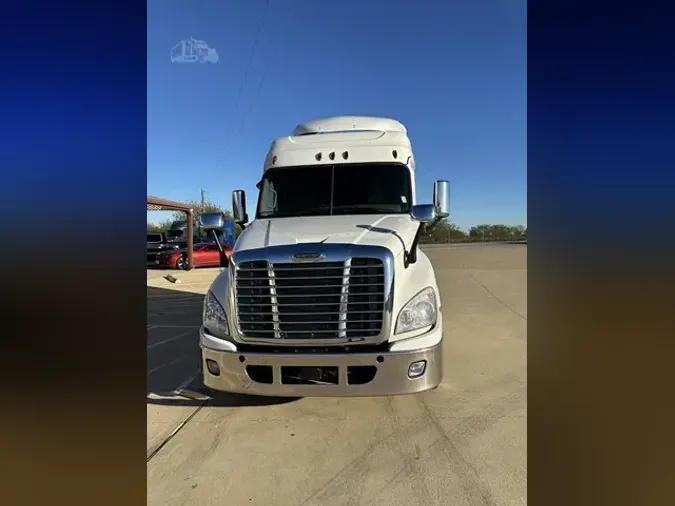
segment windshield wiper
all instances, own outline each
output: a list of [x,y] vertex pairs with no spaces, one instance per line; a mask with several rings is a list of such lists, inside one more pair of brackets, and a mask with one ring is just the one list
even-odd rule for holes
[[300,211],[288,212],[276,212],[260,213],[259,218],[272,218],[293,217],[308,216],[315,215],[326,216],[328,215],[329,207],[327,206],[323,206],[319,207]]
[[387,208],[369,205],[359,204],[352,205],[343,205],[333,206],[333,210],[343,211],[356,210],[371,213],[394,214],[399,214],[401,213],[400,209],[393,209],[394,206]]
[[[333,215],[345,214],[349,211],[358,211],[365,214],[401,214],[405,212],[399,209],[394,209],[394,205],[387,208],[364,204],[354,204],[352,205],[343,205],[333,206]],[[313,208],[292,212],[274,212],[260,213],[259,218],[272,218],[295,217],[316,215],[317,216],[330,216],[330,205],[323,205]]]

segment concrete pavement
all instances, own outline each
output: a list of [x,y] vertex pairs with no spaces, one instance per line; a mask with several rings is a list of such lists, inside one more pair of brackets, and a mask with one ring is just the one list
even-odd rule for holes
[[330,398],[274,399],[220,394],[210,397],[202,391],[196,374],[199,362],[197,329],[201,316],[201,300],[217,270],[208,269],[176,274],[182,282],[174,285],[154,273],[148,280],[148,505],[202,504],[301,505],[419,504],[424,505],[527,504],[526,431],[527,247],[522,245],[434,246],[425,249],[435,267],[443,305],[445,380],[437,390],[413,396],[342,399]]

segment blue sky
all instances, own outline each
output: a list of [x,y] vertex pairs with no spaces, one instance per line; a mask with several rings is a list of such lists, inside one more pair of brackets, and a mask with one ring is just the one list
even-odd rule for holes
[[[200,1],[152,0],[148,2],[147,193],[175,200],[198,199],[203,187],[209,200],[230,208],[232,189],[246,189],[250,210],[256,205],[255,184],[262,174],[262,164],[272,139],[289,134],[297,123],[320,117],[347,114],[377,115],[395,118],[406,124],[416,157],[418,203],[430,202],[434,179],[448,179],[451,184],[451,219],[463,229],[482,223],[526,224],[527,159],[526,6],[525,0],[481,0],[425,1],[344,0],[340,2],[297,0],[271,0],[266,11],[266,0]],[[191,37],[205,41],[219,53],[219,63],[171,64],[171,49],[181,40]],[[166,218],[166,213],[147,213],[151,222]],[[261,32],[249,67],[249,62],[259,26]]]

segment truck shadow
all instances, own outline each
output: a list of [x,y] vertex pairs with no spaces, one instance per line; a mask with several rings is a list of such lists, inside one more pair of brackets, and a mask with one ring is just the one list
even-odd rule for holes
[[297,401],[301,398],[290,398],[255,396],[222,392],[214,392],[202,386],[202,390],[197,394],[198,388],[183,393],[180,398],[175,397],[163,399],[147,397],[147,404],[169,406],[189,406],[198,407],[204,405],[210,407],[240,407],[263,406],[269,406],[285,404]]
[[[253,396],[212,391],[203,385],[200,373],[201,352],[199,346],[199,328],[202,316],[203,293],[147,286],[147,366],[146,399],[147,404],[172,406],[200,406],[205,404],[217,407],[261,406],[282,404],[292,402],[299,398],[285,398]],[[219,273],[217,269],[214,273],[214,278]]]

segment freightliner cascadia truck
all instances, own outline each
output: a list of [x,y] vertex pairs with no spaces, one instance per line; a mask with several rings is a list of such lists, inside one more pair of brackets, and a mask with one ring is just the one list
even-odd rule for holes
[[[254,218],[249,221],[244,190],[233,191],[233,215],[242,228],[227,264],[205,295],[200,339],[203,383],[213,390],[269,396],[373,396],[417,393],[438,387],[443,377],[442,343],[443,339],[441,304],[435,273],[427,256],[418,248],[419,236],[449,216],[449,182],[434,182],[433,204],[416,204],[415,162],[406,128],[396,120],[375,117],[343,116],[311,121],[297,126],[291,135],[274,140],[265,159]],[[222,227],[222,214],[204,214],[200,224],[205,229]]]

